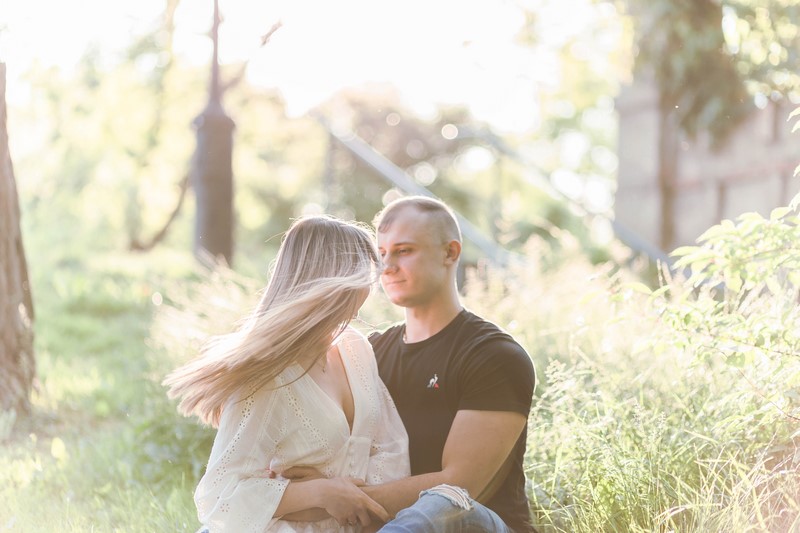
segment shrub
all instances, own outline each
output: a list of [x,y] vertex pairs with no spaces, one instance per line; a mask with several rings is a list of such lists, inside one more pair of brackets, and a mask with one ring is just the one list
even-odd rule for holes
[[800,416],[800,309],[798,305],[800,245],[796,199],[790,207],[776,210],[767,219],[751,213],[708,230],[697,246],[678,249],[676,269],[687,268],[687,275],[671,275],[665,268],[661,286],[653,291],[624,271],[608,266],[595,267],[576,255],[548,270],[538,258],[551,250],[536,243],[524,262],[504,271],[488,269],[471,277],[466,297],[469,307],[503,325],[527,347],[539,372],[540,382],[529,422],[527,466],[531,504],[539,527],[547,531],[788,531],[800,528],[800,462],[798,420]]

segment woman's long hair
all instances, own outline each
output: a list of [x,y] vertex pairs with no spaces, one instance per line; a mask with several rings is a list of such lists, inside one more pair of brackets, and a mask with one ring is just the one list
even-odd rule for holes
[[328,216],[312,216],[298,219],[286,233],[273,266],[270,280],[256,309],[236,332],[214,338],[204,346],[196,359],[170,373],[163,382],[170,398],[181,398],[178,408],[183,415],[197,415],[202,422],[217,427],[224,406],[236,393],[246,395],[267,385],[290,365],[299,362],[308,368],[326,354],[336,336],[340,334],[358,311],[375,278],[379,260],[371,232],[364,227]]

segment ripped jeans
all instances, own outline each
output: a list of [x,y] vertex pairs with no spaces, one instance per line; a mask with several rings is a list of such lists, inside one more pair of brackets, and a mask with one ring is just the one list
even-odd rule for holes
[[394,519],[387,523],[380,529],[379,533],[478,533],[484,532],[493,533],[513,533],[496,513],[470,498],[466,490],[448,485],[440,485],[421,492],[418,500],[414,504],[398,513]]

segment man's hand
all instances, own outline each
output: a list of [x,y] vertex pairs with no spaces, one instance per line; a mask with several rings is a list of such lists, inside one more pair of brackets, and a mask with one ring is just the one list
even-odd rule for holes
[[[318,484],[321,489],[320,506],[316,508],[284,515],[281,519],[293,521],[317,521],[333,517],[342,526],[360,524],[365,527],[370,525],[375,517],[381,523],[388,521],[390,517],[384,508],[363,492],[360,488],[365,481],[353,478],[338,478],[326,479],[315,467],[297,466],[284,470],[280,476],[294,483],[321,480]],[[270,471],[270,478],[278,477],[276,472]]]
[[[315,467],[298,466],[292,467],[280,474],[273,470],[267,468],[267,474],[270,479],[274,479],[280,476],[291,481],[298,482],[325,478]],[[314,508],[285,514],[280,518],[290,521],[315,522],[325,520],[331,518],[331,515],[322,508]]]
[[337,522],[341,526],[359,524],[363,526],[369,526],[372,522],[373,516],[382,522],[387,522],[390,518],[385,509],[362,491],[359,487],[363,484],[363,480],[358,480],[351,478],[334,478],[327,480],[322,480],[323,486],[320,502],[324,508]]
[[[284,471],[281,475],[286,479],[299,482],[302,481],[307,481],[315,479],[320,479],[325,478],[316,468],[307,466],[295,466]],[[275,477],[271,475],[270,477]]]

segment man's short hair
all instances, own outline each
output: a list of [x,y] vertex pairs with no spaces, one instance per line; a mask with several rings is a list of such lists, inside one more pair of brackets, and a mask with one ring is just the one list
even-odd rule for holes
[[423,196],[409,196],[399,198],[389,203],[376,216],[373,224],[378,233],[387,231],[400,213],[407,209],[413,209],[427,217],[432,223],[432,229],[436,228],[443,242],[448,242],[454,240],[461,242],[461,234],[456,216],[452,209],[443,202],[434,198]]

